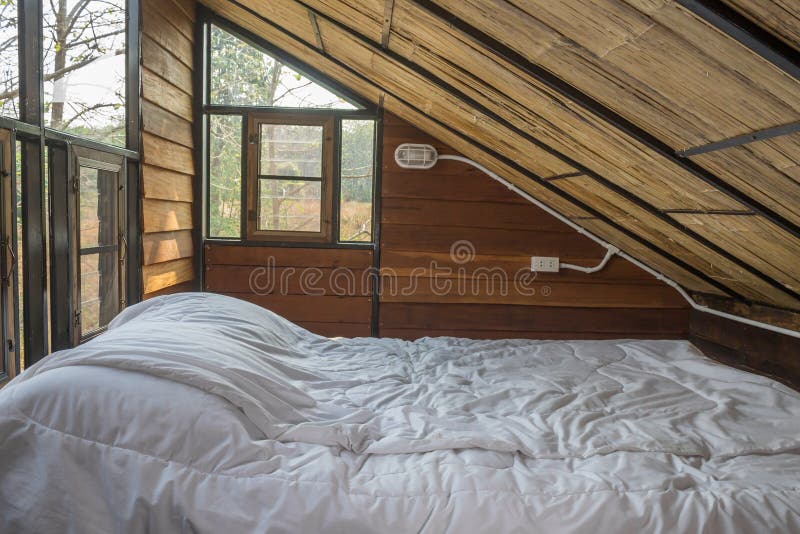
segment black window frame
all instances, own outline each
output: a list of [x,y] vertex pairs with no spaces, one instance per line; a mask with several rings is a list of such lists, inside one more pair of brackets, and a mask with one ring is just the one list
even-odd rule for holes
[[[20,175],[22,190],[22,239],[25,273],[20,282],[18,268],[13,276],[13,284],[23,284],[24,318],[24,332],[23,341],[26,366],[32,365],[54,350],[70,347],[76,342],[68,335],[65,325],[74,324],[73,311],[68,303],[74,301],[73,289],[63,279],[59,281],[54,275],[57,265],[60,270],[68,265],[74,271],[70,249],[75,237],[71,231],[68,204],[71,198],[68,194],[74,148],[80,147],[122,157],[127,206],[124,224],[127,244],[127,261],[124,275],[127,304],[138,302],[142,296],[141,263],[141,213],[140,184],[141,113],[140,104],[140,33],[141,9],[140,0],[125,0],[126,14],[125,45],[125,81],[126,141],[124,149],[46,127],[43,123],[44,112],[43,47],[42,17],[44,0],[18,0],[19,119],[0,116],[0,128],[12,132],[13,151],[19,143],[22,153]],[[47,153],[49,162],[50,188],[45,190],[45,157]],[[51,273],[47,272],[47,232],[49,227]],[[11,244],[13,257],[19,257],[15,239]],[[46,213],[45,194],[51,209]],[[14,302],[15,314],[20,303]],[[17,326],[15,336],[21,331]]]

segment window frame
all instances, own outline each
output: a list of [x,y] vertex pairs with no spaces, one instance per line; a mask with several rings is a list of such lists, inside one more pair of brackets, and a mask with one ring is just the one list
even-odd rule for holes
[[13,132],[6,129],[0,129],[0,213],[3,217],[0,221],[0,315],[2,338],[2,346],[0,346],[0,356],[2,360],[2,370],[0,370],[0,387],[18,374],[19,366],[18,335],[18,319],[16,272],[17,267],[16,244],[16,228],[15,203],[16,191],[15,168],[15,145]]
[[[126,278],[127,259],[129,246],[125,234],[125,222],[127,218],[126,201],[126,167],[124,158],[94,149],[82,147],[73,147],[73,159],[69,213],[70,235],[72,239],[71,249],[73,309],[73,322],[72,341],[76,345],[95,337],[107,329],[107,324],[84,334],[82,330],[82,297],[81,259],[83,250],[97,250],[98,254],[110,248],[115,251],[117,298],[114,308],[117,315],[126,305],[128,300]],[[113,173],[117,175],[114,185],[116,189],[113,206],[113,219],[116,241],[115,245],[100,245],[93,247],[82,247],[80,241],[80,173],[82,167]]]
[[[249,113],[247,120],[248,124],[247,147],[247,174],[246,180],[247,200],[242,212],[246,214],[246,239],[254,241],[266,241],[283,240],[317,242],[331,242],[333,235],[334,143],[334,118],[327,114],[306,114],[302,115],[275,113]],[[259,174],[261,142],[261,128],[263,124],[313,126],[322,126],[321,177],[296,177],[303,181],[317,181],[321,184],[320,207],[320,232],[282,230],[263,230],[258,227],[261,213],[261,204],[259,196],[259,186],[262,179],[281,179],[280,175],[267,178]]]
[[[381,149],[382,125],[380,108],[325,75],[313,67],[277,48],[262,38],[223,18],[205,7],[198,5],[196,28],[195,59],[198,66],[195,79],[195,108],[198,118],[195,125],[195,140],[198,147],[198,174],[202,174],[195,187],[195,197],[203,200],[196,205],[196,215],[202,224],[198,225],[196,238],[200,248],[204,243],[289,247],[363,249],[377,249],[379,236]],[[309,120],[325,116],[332,120],[332,175],[330,191],[330,227],[324,239],[317,236],[302,236],[300,232],[268,231],[251,232],[252,223],[249,212],[256,187],[251,152],[251,116],[270,117],[290,116]],[[273,57],[318,85],[336,94],[360,109],[324,108],[301,108],[210,104],[210,64],[211,60],[210,37],[212,24],[220,28],[260,51]],[[372,191],[373,189],[371,236],[370,241],[341,241],[339,223],[341,198],[341,179],[340,172],[342,120],[374,120]],[[210,176],[210,116],[236,115],[242,118],[242,185],[239,237],[211,236]],[[196,257],[196,271],[201,278],[204,269],[202,255]]]

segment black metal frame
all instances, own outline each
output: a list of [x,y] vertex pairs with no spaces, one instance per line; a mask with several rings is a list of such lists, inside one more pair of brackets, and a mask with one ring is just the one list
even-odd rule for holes
[[[460,138],[465,142],[479,149],[545,188],[583,210],[589,213],[595,218],[601,221],[696,277],[726,294],[744,301],[749,300],[710,276],[650,242],[623,226],[609,218],[591,206],[573,197],[550,183],[544,178],[522,166],[513,160],[474,140],[435,118],[428,116],[429,119],[443,129]],[[228,0],[233,4],[247,12],[260,21],[270,26],[279,32],[303,46],[308,47],[308,43],[301,38],[246,6],[235,0]],[[374,86],[374,82],[335,57],[317,50],[318,54],[349,73],[367,83]],[[416,113],[427,116],[424,110],[419,109],[416,105],[382,88],[383,92],[402,102]]]
[[724,3],[719,1],[710,2],[706,0],[677,0],[677,3],[729,36],[736,40],[749,49],[796,79],[800,80],[800,54],[790,46]]
[[[26,365],[36,363],[50,351],[50,344],[55,350],[69,346],[64,335],[66,325],[74,319],[68,305],[73,296],[70,289],[64,287],[64,266],[64,248],[70,242],[66,207],[68,186],[71,164],[71,146],[80,146],[122,156],[127,174],[127,222],[128,258],[125,276],[128,303],[138,302],[141,297],[141,214],[139,153],[141,145],[140,74],[140,0],[126,0],[126,148],[114,146],[44,127],[42,0],[20,0],[18,7],[20,110],[19,120],[0,116],[0,128],[9,129],[23,152],[21,169],[22,203],[22,239],[24,263],[23,286],[24,312],[24,349]],[[44,181],[45,155],[49,150],[51,157],[49,200],[50,211],[46,212]],[[48,225],[51,229],[51,252],[50,287],[48,287],[46,232]],[[48,322],[48,293],[50,293],[50,317]],[[14,278],[14,284],[19,284],[18,273]],[[52,333],[47,327],[52,320]]]
[[[0,387],[4,384],[12,374],[10,370],[19,371],[19,353],[14,342],[18,334],[9,332],[9,313],[14,323],[14,332],[18,332],[18,319],[17,298],[11,298],[12,306],[8,310],[9,292],[16,292],[17,286],[11,282],[17,278],[12,276],[11,270],[16,267],[13,261],[15,243],[11,236],[4,232],[0,237],[0,246],[3,250],[0,254],[0,272],[2,276],[0,283],[0,306],[3,312],[0,316],[3,345],[0,349],[0,358],[2,358],[2,370],[0,370]],[[8,146],[0,142],[0,207],[4,223],[8,216],[16,225],[16,218],[13,214],[15,203],[14,198],[16,194],[15,181],[15,142],[13,132],[9,132]],[[7,252],[6,248],[12,251],[11,264]],[[7,214],[3,211],[7,208],[11,208],[12,214]],[[6,190],[10,191],[12,198],[6,198]],[[9,161],[6,161],[6,150],[10,155]],[[6,242],[7,236],[11,242]]]
[[744,145],[750,143],[774,138],[789,135],[800,132],[800,122],[796,122],[774,127],[768,128],[745,134],[713,142],[703,145],[676,151],[677,155],[685,158]]

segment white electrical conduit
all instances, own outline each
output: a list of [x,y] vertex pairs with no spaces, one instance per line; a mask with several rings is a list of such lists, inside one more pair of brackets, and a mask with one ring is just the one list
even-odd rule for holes
[[[607,249],[607,254],[596,267],[585,267],[568,264],[560,264],[560,267],[590,273],[598,271],[604,267],[612,256],[616,254],[649,273],[659,280],[674,288],[693,308],[701,312],[707,313],[734,321],[800,339],[800,332],[716,310],[696,303],[691,297],[678,283],[646,265],[585,229],[538,200],[523,190],[474,161],[461,156],[449,155],[439,155],[431,145],[402,144],[395,150],[395,159],[400,167],[410,169],[429,169],[439,160],[451,160],[465,163],[478,169],[559,220]],[[416,158],[421,155],[421,160]]]

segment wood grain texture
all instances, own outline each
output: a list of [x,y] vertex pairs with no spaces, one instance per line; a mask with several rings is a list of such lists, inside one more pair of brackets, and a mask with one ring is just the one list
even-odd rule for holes
[[236,293],[231,295],[268,309],[294,322],[311,322],[369,324],[371,315],[371,298],[363,297],[349,297],[294,295],[259,295],[248,293]]
[[240,298],[271,310],[322,335],[347,337],[369,335],[371,330],[374,277],[371,273],[373,250],[226,245],[208,244],[204,247],[205,273],[204,280],[205,290]]
[[783,382],[800,391],[800,339],[783,335],[693,310],[690,321],[690,340],[707,355],[724,363],[769,376]]
[[144,198],[165,200],[181,202],[193,202],[193,176],[179,173],[165,169],[148,165],[143,165],[143,188]]
[[147,233],[143,235],[143,261],[144,265],[149,265],[175,259],[192,257],[194,254],[193,245],[194,247],[192,232],[189,230],[176,231],[152,233]]
[[145,265],[142,270],[143,274],[144,295],[160,290],[185,282],[193,280],[194,276],[194,267],[191,258],[180,259],[149,265]]
[[192,211],[192,204],[187,202],[175,202],[160,200],[144,199],[143,203],[144,223],[143,227],[144,233],[166,232],[176,230],[189,230],[193,228]]
[[195,173],[192,124],[193,118],[192,86],[193,76],[194,2],[185,0],[142,0],[141,84],[142,100],[142,241],[144,294],[148,296],[191,288],[195,273],[192,258],[195,252],[192,231],[195,225],[192,208]]
[[681,337],[688,333],[688,309],[631,309],[627,308],[609,309],[572,308],[463,304],[445,304],[434,306],[423,303],[388,303],[381,306],[381,325],[398,329],[470,331],[499,331],[541,333],[588,334],[611,334],[622,337],[635,333],[648,335],[657,334]]

